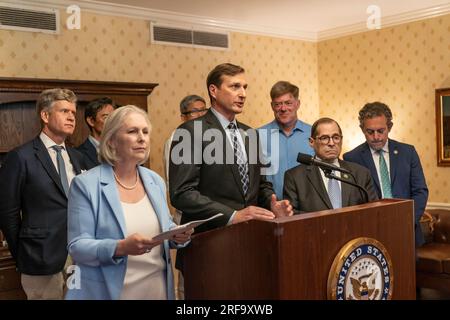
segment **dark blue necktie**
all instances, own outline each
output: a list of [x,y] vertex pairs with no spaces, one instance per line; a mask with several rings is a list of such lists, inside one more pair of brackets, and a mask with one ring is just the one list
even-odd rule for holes
[[64,160],[62,156],[61,152],[63,148],[62,146],[55,145],[51,147],[56,151],[57,155],[57,165],[60,178],[63,188],[65,192],[66,196],[68,196],[69,186],[68,181],[65,164]]

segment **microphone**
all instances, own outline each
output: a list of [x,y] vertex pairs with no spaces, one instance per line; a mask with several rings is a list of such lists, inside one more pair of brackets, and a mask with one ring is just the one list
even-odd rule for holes
[[314,165],[320,167],[325,170],[334,170],[349,174],[351,174],[352,173],[348,170],[325,162],[315,158],[312,156],[308,154],[298,153],[297,162],[308,165]]

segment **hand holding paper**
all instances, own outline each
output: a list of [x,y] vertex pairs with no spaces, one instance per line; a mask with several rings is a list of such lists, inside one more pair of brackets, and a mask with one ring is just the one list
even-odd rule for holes
[[[191,222],[181,225],[178,226],[167,231],[161,233],[152,238],[154,239],[152,240],[173,240],[177,242],[178,242],[175,238],[174,236],[178,235],[182,238],[187,235],[187,240],[182,242],[183,243],[187,241],[192,233],[192,232],[189,233],[190,230],[206,222],[221,216],[224,214],[220,213],[219,213],[207,219],[191,221]],[[185,236],[181,235],[183,234],[186,233],[186,235]]]

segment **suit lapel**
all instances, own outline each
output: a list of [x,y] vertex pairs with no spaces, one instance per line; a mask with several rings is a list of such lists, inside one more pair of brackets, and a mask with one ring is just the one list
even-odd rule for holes
[[88,139],[86,142],[87,154],[88,158],[94,163],[98,163],[97,154],[97,152],[95,147]]
[[80,163],[79,163],[77,158],[74,154],[73,148],[67,147],[67,152],[69,156],[70,160],[76,174],[77,175],[81,173],[81,168]]
[[210,109],[205,116],[205,120],[207,124],[207,128],[205,128],[205,131],[210,128],[220,129],[225,143],[224,144],[223,154],[224,158],[223,160],[226,164],[226,159],[227,155],[232,155],[233,163],[230,165],[225,166],[229,167],[233,175],[236,184],[243,198],[245,198],[243,191],[242,184],[240,180],[240,176],[238,166],[234,160],[234,151],[233,147],[230,142],[225,131],[216,116],[215,116]]
[[[339,184],[341,185],[342,195],[342,207],[345,207],[349,205],[350,201],[350,196],[352,189],[350,188],[354,188],[354,187],[346,183],[342,182]],[[341,173],[341,179],[344,180],[350,180],[350,176],[349,175],[345,173]],[[339,160],[339,163],[341,167],[351,171],[351,170],[343,161]]]
[[307,172],[307,178],[310,182],[313,187],[320,198],[326,205],[329,209],[333,209],[330,199],[329,199],[327,191],[324,185],[322,177],[320,171],[319,172],[320,169],[314,166],[310,166],[306,168]]
[[111,166],[104,164],[101,167],[100,180],[101,184],[102,192],[110,207],[119,225],[122,232],[122,236],[124,239],[127,233],[126,228],[122,206],[120,202],[120,198],[115,182],[113,174],[113,170]]
[[51,159],[48,150],[38,136],[33,142],[34,147],[36,156],[39,160],[47,173],[57,186],[64,196],[66,196],[65,192],[62,185],[60,177]]
[[144,173],[144,169],[140,166],[138,168],[140,176],[143,182],[146,193],[149,199],[158,218],[160,225],[162,231],[163,227],[162,223],[164,214],[162,204],[166,202],[162,195],[161,191],[152,179],[148,178]]
[[378,174],[375,165],[370,148],[366,142],[362,151],[362,159],[364,163],[364,166],[369,169],[370,172],[376,187],[379,197],[381,197],[381,191],[380,182],[378,178]]
[[397,145],[394,140],[389,140],[389,169],[390,173],[391,187],[394,183],[394,182],[396,175],[396,169],[398,165],[398,161],[399,153],[397,146]]

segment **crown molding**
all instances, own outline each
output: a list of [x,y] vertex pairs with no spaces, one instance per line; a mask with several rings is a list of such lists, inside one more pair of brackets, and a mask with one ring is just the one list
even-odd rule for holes
[[[422,9],[400,14],[386,17],[381,16],[381,29],[393,26],[407,23],[436,17],[448,14],[450,13],[450,3],[448,4]],[[317,41],[323,41],[346,36],[354,34],[372,31],[377,29],[368,29],[365,21],[345,26],[339,27],[317,32]]]
[[[373,30],[368,29],[365,22],[357,23],[316,32],[310,31],[295,30],[283,28],[272,28],[265,26],[260,26],[231,21],[222,20],[199,16],[160,10],[143,8],[125,5],[111,4],[89,0],[38,0],[0,0],[0,2],[7,3],[37,6],[44,8],[58,8],[64,10],[70,5],[79,5],[82,11],[103,15],[110,15],[151,21],[158,23],[182,25],[193,27],[206,27],[220,29],[237,32],[297,40],[316,42],[337,38],[359,33],[367,32]],[[413,11],[405,13],[381,18],[381,29],[406,23],[435,17],[450,14],[450,4],[447,4]]]

